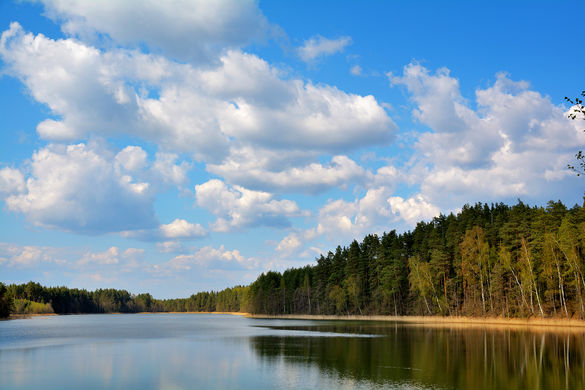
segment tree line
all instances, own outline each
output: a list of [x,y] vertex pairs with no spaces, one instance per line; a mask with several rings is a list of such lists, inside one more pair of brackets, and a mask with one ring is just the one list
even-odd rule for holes
[[147,294],[133,295],[124,290],[104,289],[91,292],[63,287],[45,287],[33,282],[0,288],[0,303],[3,294],[11,298],[50,304],[55,313],[66,313],[224,311],[241,311],[264,314],[411,315],[452,315],[522,317],[540,316],[547,317],[585,318],[585,208],[577,205],[569,209],[560,202],[550,201],[546,207],[531,207],[519,201],[516,205],[490,204],[465,205],[457,214],[441,215],[428,222],[420,222],[413,230],[401,234],[391,231],[380,236],[371,234],[320,256],[313,265],[263,273],[249,286],[240,286],[216,292],[202,292],[183,299],[158,300]]
[[218,292],[201,292],[193,295],[188,298],[176,299],[155,299],[148,293],[134,295],[125,290],[109,289],[100,289],[93,291],[63,287],[46,287],[32,281],[25,284],[13,284],[6,286],[0,282],[0,317],[7,317],[11,312],[17,314],[44,314],[48,313],[65,314],[98,313],[127,313],[150,312],[172,312],[239,311],[243,301],[247,295],[247,287],[240,287],[228,288]]
[[550,317],[585,318],[585,209],[577,205],[570,209],[560,202],[549,202],[546,207],[531,207],[519,201],[516,205],[492,204],[465,205],[458,214],[441,215],[428,222],[420,222],[413,231],[399,234],[394,231],[380,235],[368,235],[360,242],[354,241],[347,247],[339,247],[319,257],[316,265],[262,274],[250,287],[249,310],[254,313],[281,314],[442,315],[525,317],[537,316]]

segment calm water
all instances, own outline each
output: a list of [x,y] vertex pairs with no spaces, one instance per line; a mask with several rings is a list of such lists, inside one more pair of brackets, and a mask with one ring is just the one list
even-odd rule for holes
[[47,317],[22,320],[0,321],[0,389],[99,389],[108,388],[131,389],[342,389],[365,388],[404,389],[585,389],[585,334],[580,332],[551,333],[505,330],[459,329],[455,328],[435,329],[392,323],[325,321],[257,320],[225,315],[162,314],[158,315],[88,315]]

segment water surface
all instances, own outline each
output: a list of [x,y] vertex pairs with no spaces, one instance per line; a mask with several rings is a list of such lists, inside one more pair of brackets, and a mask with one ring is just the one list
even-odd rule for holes
[[135,315],[88,315],[41,317],[0,322],[0,389],[99,389],[106,388],[129,389],[331,389],[374,388],[397,389],[585,389],[585,334],[580,332],[535,330],[434,328],[387,322],[309,321],[305,320],[260,320],[227,315],[181,314],[139,314]]

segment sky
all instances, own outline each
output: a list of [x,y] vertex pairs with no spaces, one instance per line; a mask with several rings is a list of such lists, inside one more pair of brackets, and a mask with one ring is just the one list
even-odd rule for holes
[[582,49],[581,3],[577,1],[370,1],[130,0],[120,1],[54,0],[19,1],[1,0],[0,11],[0,281],[8,284],[35,281],[48,286],[125,289],[133,293],[151,292],[156,298],[185,297],[197,292],[251,283],[261,272],[309,265],[320,255],[368,234],[412,230],[416,224],[479,202],[525,203],[543,207],[551,200],[560,200],[570,207],[583,202],[584,181],[566,168],[585,145],[585,122],[566,119],[570,106],[563,97],[576,97],[585,87],[585,55]]

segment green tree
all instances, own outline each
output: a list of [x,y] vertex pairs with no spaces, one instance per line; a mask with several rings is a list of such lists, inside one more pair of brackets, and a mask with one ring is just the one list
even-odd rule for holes
[[[433,292],[434,288],[432,282],[430,268],[430,264],[426,262],[421,261],[418,256],[414,256],[408,259],[408,266],[410,270],[409,275],[409,280],[412,291],[420,297],[422,298],[429,315],[433,314],[427,299]],[[436,294],[434,294],[435,298]]]
[[13,298],[9,293],[6,287],[3,283],[0,283],[0,318],[7,318],[12,311],[13,305]]
[[491,304],[492,300],[489,286],[490,282],[489,255],[490,249],[485,237],[483,228],[476,226],[466,232],[460,245],[462,261],[462,272],[464,284],[464,306],[467,299],[471,299],[471,310],[475,312],[478,290],[481,298],[481,310],[482,316],[486,314],[487,309],[486,305]]
[[336,285],[331,288],[331,290],[329,294],[329,298],[334,304],[336,310],[336,314],[341,314],[346,307],[347,297],[345,291],[339,286]]

